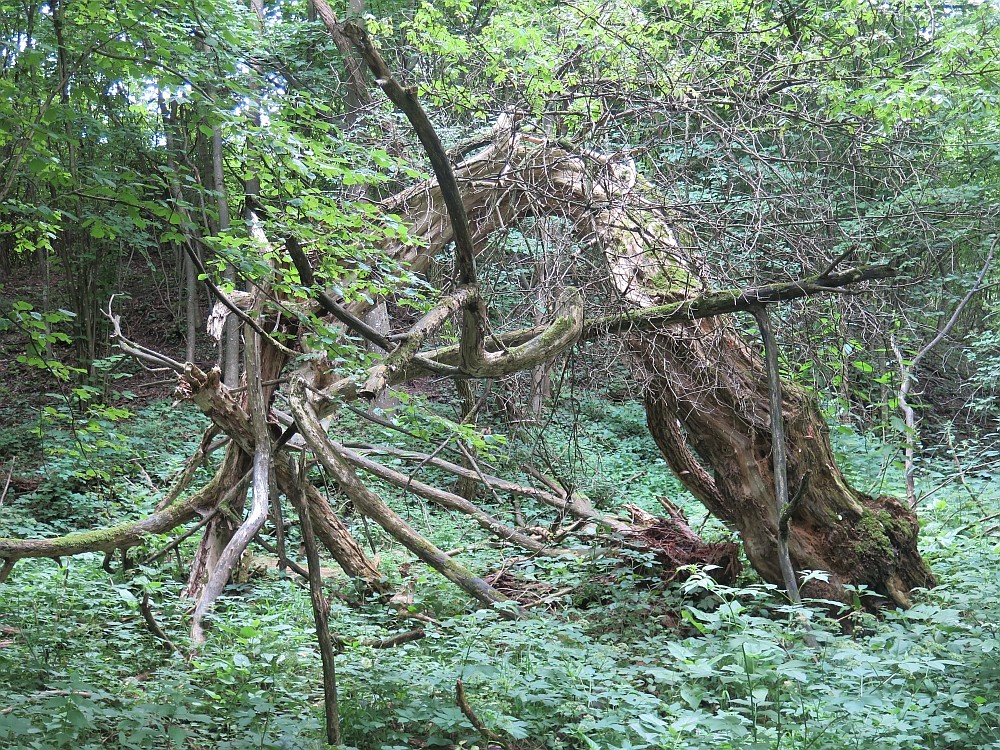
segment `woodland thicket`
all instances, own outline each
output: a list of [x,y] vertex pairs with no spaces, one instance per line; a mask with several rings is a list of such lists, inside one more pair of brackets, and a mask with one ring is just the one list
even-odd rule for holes
[[1000,8],[994,4],[659,2],[229,2],[59,2],[0,5],[0,745],[22,747],[966,748],[1000,747],[996,468],[1000,349],[997,327]]

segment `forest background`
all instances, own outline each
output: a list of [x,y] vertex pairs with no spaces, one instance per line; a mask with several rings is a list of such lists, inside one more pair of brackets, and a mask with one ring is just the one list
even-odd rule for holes
[[0,3],[0,362],[0,743],[22,748],[179,747],[843,748],[1000,748],[996,488],[1000,346],[996,269],[1000,9],[990,3],[516,2],[355,3],[173,2],[141,4],[73,2]]

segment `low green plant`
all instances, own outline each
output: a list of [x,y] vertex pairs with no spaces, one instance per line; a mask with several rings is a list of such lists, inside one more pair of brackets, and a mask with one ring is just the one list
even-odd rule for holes
[[35,426],[30,424],[24,424],[16,426],[0,428],[0,460],[7,460],[13,458],[17,458],[21,460],[29,460],[37,454],[41,447],[41,438]]
[[[738,586],[722,586],[697,569],[684,584],[667,584],[651,555],[581,547],[578,557],[526,559],[511,549],[498,565],[524,584],[544,586],[556,596],[514,624],[492,610],[474,610],[466,597],[375,530],[368,537],[359,518],[347,516],[359,538],[374,545],[389,576],[413,585],[412,611],[432,616],[424,638],[393,649],[373,649],[364,642],[414,627],[376,599],[364,599],[345,578],[330,579],[332,628],[346,644],[337,659],[342,724],[348,749],[484,747],[486,742],[455,702],[455,681],[461,679],[478,718],[512,750],[635,750],[783,749],[968,750],[1000,747],[1000,591],[995,574],[999,543],[969,521],[997,511],[998,495],[983,477],[972,475],[938,489],[925,506],[922,550],[940,580],[935,590],[915,593],[915,607],[876,618],[851,611],[829,620],[820,606],[790,607],[779,592],[748,575]],[[22,748],[322,748],[321,677],[308,594],[289,578],[271,574],[228,590],[210,619],[210,641],[196,651],[188,641],[182,583],[172,564],[107,574],[96,555],[63,560],[21,561],[0,591],[0,678],[0,746]],[[554,445],[575,429],[577,476],[593,466],[620,482],[642,471],[620,494],[655,511],[655,493],[671,487],[651,440],[609,421],[559,415],[545,437]],[[151,468],[149,479],[162,487],[200,435],[202,420],[193,412],[158,403],[121,423],[121,453]],[[497,553],[469,520],[444,514],[384,485],[376,485],[384,497],[443,548],[465,547],[464,561],[482,574],[498,564]],[[854,480],[889,491],[899,486],[898,470],[877,442],[847,430],[833,439]],[[108,490],[79,486],[79,507],[96,508],[102,492],[120,497],[122,514],[136,514],[156,501],[157,493],[132,471],[111,472]],[[174,654],[146,630],[137,604],[144,592],[167,635],[189,658]],[[642,408],[625,404],[624,423],[633,424]],[[508,513],[494,498],[483,498],[484,506]],[[803,639],[807,628],[820,647],[812,650]],[[945,474],[947,465],[926,464]]]

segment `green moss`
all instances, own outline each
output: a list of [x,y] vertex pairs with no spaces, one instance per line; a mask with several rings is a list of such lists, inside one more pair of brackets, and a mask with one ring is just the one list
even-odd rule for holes
[[915,535],[914,528],[906,517],[896,518],[886,509],[877,510],[876,516],[885,531],[898,543],[914,539]]
[[647,280],[647,285],[657,291],[668,293],[686,292],[698,286],[694,277],[686,270],[678,266],[661,266],[661,270]]
[[[45,556],[54,557],[77,554],[82,551],[107,551],[120,545],[136,522],[132,522],[111,527],[88,531],[71,533],[63,536],[41,540],[41,543],[48,549]],[[15,558],[22,557],[19,553],[24,545],[23,540],[16,539],[0,538],[0,557],[5,549]]]
[[546,331],[542,335],[542,343],[549,343],[560,338],[572,329],[575,324],[575,319],[571,316],[566,315],[557,317]]
[[873,560],[891,558],[893,554],[893,545],[887,533],[883,517],[884,511],[880,511],[876,514],[866,509],[855,525],[858,536],[856,544],[856,551],[860,557]]

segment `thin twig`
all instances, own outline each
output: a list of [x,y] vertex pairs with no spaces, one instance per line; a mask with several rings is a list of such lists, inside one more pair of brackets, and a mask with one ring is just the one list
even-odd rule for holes
[[208,523],[219,513],[219,509],[215,508],[208,513],[196,524],[190,529],[186,531],[167,545],[145,559],[142,563],[143,567],[151,564],[180,545],[183,541],[191,536]]
[[257,544],[270,554],[274,555],[280,564],[282,563],[287,567],[298,575],[307,580],[309,579],[309,571],[303,568],[291,559],[281,555],[276,547],[273,547],[262,539],[259,532],[254,538],[255,543]]
[[166,634],[156,620],[154,615],[150,607],[148,593],[144,592],[139,603],[139,608],[146,626],[150,633],[163,643],[167,647],[178,654],[182,654],[181,650],[176,646]]
[[548,603],[574,591],[576,587],[574,586],[570,586],[559,590],[536,601],[524,605],[524,609],[530,609]]
[[996,513],[990,514],[962,526],[957,529],[955,533],[960,534],[979,524],[996,519],[996,518],[1000,517],[1000,512]]
[[[415,628],[415,629],[379,639],[370,639],[357,642],[358,645],[375,649],[383,649],[395,647],[424,638],[427,634],[423,628]],[[356,642],[338,637],[334,638],[341,649]]]

